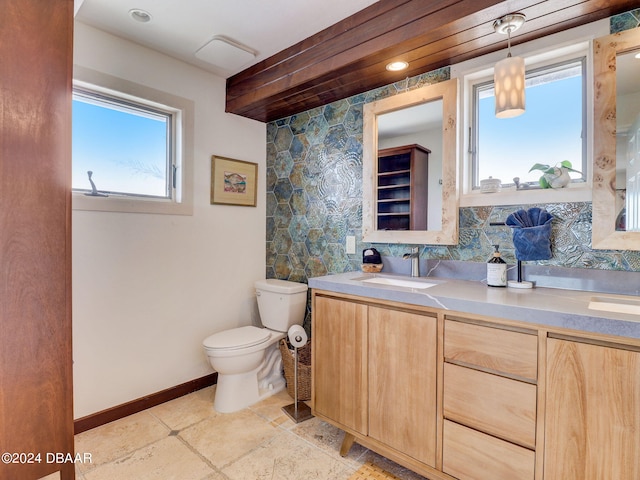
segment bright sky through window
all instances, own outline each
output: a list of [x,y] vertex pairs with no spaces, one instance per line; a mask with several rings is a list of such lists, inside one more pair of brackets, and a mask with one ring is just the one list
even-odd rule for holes
[[[478,88],[479,100],[478,140],[477,151],[478,156],[477,173],[474,183],[478,185],[480,179],[491,177],[501,179],[503,184],[513,184],[513,177],[519,177],[521,182],[537,182],[540,176],[540,171],[528,172],[535,163],[554,165],[564,160],[569,160],[575,169],[583,172],[584,145],[583,140],[583,85],[582,64],[575,62],[567,68],[555,69],[537,76],[528,76],[526,86],[526,112],[516,118],[502,119],[496,118],[494,114],[494,94],[493,85]],[[572,178],[579,178],[580,174],[572,174]]]
[[160,112],[127,105],[116,100],[104,99],[75,92],[73,102],[73,155],[72,186],[74,190],[92,190],[86,171],[93,171],[93,179],[99,191],[123,194],[170,198],[170,184],[171,170],[169,162],[170,143],[169,139],[170,115]]

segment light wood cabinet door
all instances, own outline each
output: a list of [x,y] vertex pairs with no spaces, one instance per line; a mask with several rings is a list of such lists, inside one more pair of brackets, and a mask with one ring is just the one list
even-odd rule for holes
[[436,438],[436,400],[437,322],[435,317],[371,306],[369,312],[369,436],[428,465],[435,466]]
[[313,408],[315,412],[359,433],[367,434],[367,405],[368,401],[367,366],[367,306],[359,303],[315,295],[313,309],[312,356]]
[[547,342],[547,382],[544,478],[568,480],[636,480],[640,478],[640,463],[637,458],[640,451],[640,352],[551,338]]

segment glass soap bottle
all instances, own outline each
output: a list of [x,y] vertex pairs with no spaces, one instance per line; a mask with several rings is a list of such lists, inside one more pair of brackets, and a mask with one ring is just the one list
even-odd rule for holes
[[501,254],[499,251],[499,245],[493,245],[495,250],[492,257],[487,264],[487,285],[494,287],[507,287],[507,263],[501,258]]

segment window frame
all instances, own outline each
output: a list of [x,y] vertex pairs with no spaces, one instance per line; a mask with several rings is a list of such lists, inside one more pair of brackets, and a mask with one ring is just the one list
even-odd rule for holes
[[[109,94],[85,87],[73,86],[73,100],[101,108],[117,110],[128,115],[139,115],[149,117],[162,118],[166,123],[165,129],[166,141],[164,147],[165,152],[164,167],[164,195],[156,195],[133,192],[107,190],[103,188],[98,188],[99,192],[110,196],[131,197],[135,198],[139,197],[157,200],[174,200],[178,189],[175,173],[181,162],[181,157],[176,153],[175,142],[176,131],[175,124],[180,122],[181,112],[173,108],[157,105],[141,99],[125,99],[118,95]],[[72,188],[73,193],[89,194],[92,190],[88,186],[84,188]],[[90,183],[85,179],[86,184]]]
[[517,191],[515,187],[503,188],[500,192],[487,194],[471,188],[471,171],[469,151],[470,139],[470,114],[469,109],[471,92],[470,83],[477,82],[479,78],[492,79],[494,64],[506,56],[506,49],[452,65],[451,70],[452,77],[459,77],[462,86],[459,97],[459,166],[459,181],[460,189],[459,206],[463,207],[568,202],[588,202],[592,200],[593,128],[593,65],[592,44],[594,39],[606,35],[609,30],[609,22],[605,19],[539,39],[517,45],[512,47],[512,54],[525,58],[526,69],[531,69],[543,64],[551,64],[579,56],[576,52],[582,51],[586,52],[586,79],[587,95],[586,99],[587,157],[586,182],[578,184],[573,183],[563,189],[530,189]]
[[[531,68],[526,68],[525,79],[528,80],[555,71],[561,71],[564,66],[580,66],[582,79],[582,86],[581,101],[583,114],[581,124],[582,135],[581,148],[581,165],[573,167],[583,172],[580,179],[571,180],[575,184],[583,184],[587,182],[588,156],[588,140],[592,134],[587,125],[588,111],[587,93],[589,80],[587,74],[587,55],[586,51],[579,51],[574,58],[566,58],[555,62],[555,58],[551,58],[549,62],[544,62]],[[470,109],[471,113],[469,147],[470,163],[471,189],[474,193],[480,190],[479,165],[478,161],[479,123],[478,93],[481,89],[485,89],[494,84],[493,75],[490,79],[485,78],[470,83],[471,91]],[[514,182],[503,178],[502,187],[515,187]],[[533,187],[537,187],[537,182],[524,182]]]
[[113,193],[106,197],[89,196],[85,190],[72,190],[72,209],[79,210],[135,213],[193,215],[193,148],[194,102],[191,100],[75,65],[74,71],[73,89],[111,99],[124,105],[129,104],[146,106],[171,113],[173,117],[171,124],[171,138],[169,142],[170,153],[172,157],[172,171],[168,173],[172,178],[171,198],[131,194]]

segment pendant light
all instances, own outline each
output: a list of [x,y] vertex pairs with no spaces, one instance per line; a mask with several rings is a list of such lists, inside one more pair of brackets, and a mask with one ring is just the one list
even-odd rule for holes
[[507,34],[508,38],[508,53],[507,58],[497,62],[494,68],[495,110],[495,114],[497,118],[508,118],[520,115],[525,112],[525,68],[524,59],[520,57],[512,57],[510,49],[510,35],[524,24],[525,20],[525,15],[518,13],[505,15],[505,16],[495,21],[493,25],[496,32],[502,34]]

